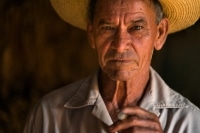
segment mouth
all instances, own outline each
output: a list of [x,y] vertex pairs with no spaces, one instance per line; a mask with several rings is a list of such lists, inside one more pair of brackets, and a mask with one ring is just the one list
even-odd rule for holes
[[132,62],[132,60],[122,59],[112,59],[114,60],[109,60],[110,63],[114,63],[127,64],[131,62]]

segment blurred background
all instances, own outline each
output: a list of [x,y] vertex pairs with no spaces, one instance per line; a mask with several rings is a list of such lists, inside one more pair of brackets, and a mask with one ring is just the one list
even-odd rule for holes
[[[50,91],[54,90],[64,85],[86,76],[92,72],[97,68],[97,58],[95,53],[88,44],[87,37],[85,31],[73,27],[61,20],[54,11],[51,6],[49,0],[1,0],[0,3],[0,133],[22,133],[23,128],[29,111],[40,98]],[[169,36],[165,46],[161,51],[155,52],[152,63],[152,65],[172,88],[188,98],[200,108],[200,24],[199,20],[195,25],[186,30],[170,35]]]

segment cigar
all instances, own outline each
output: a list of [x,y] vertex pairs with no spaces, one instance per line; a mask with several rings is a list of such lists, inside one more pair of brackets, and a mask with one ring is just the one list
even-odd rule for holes
[[126,119],[128,115],[122,112],[119,112],[117,116],[119,120],[125,120]]

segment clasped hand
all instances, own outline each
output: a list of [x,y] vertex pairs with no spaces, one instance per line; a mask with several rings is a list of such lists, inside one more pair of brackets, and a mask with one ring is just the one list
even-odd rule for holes
[[159,121],[158,117],[154,114],[137,106],[134,106],[130,107],[126,107],[121,110],[124,113],[128,115],[128,117],[127,118],[123,120],[119,120],[109,127],[109,131],[112,133],[116,132],[129,133],[163,133],[160,122]]

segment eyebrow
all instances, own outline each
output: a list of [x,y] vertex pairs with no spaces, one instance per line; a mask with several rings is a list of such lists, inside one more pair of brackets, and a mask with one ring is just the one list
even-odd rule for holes
[[135,24],[140,23],[146,23],[145,19],[144,18],[140,18],[136,20],[131,20],[131,23]]
[[102,19],[101,19],[98,24],[98,25],[107,24],[112,24],[114,23],[108,20]]
[[[99,23],[98,21],[98,26],[103,25],[114,25],[116,24],[112,21],[104,19],[100,19]],[[134,19],[129,22],[132,24],[137,24],[141,23],[142,25],[142,23],[145,24],[146,22],[144,18],[136,18],[138,19]]]

